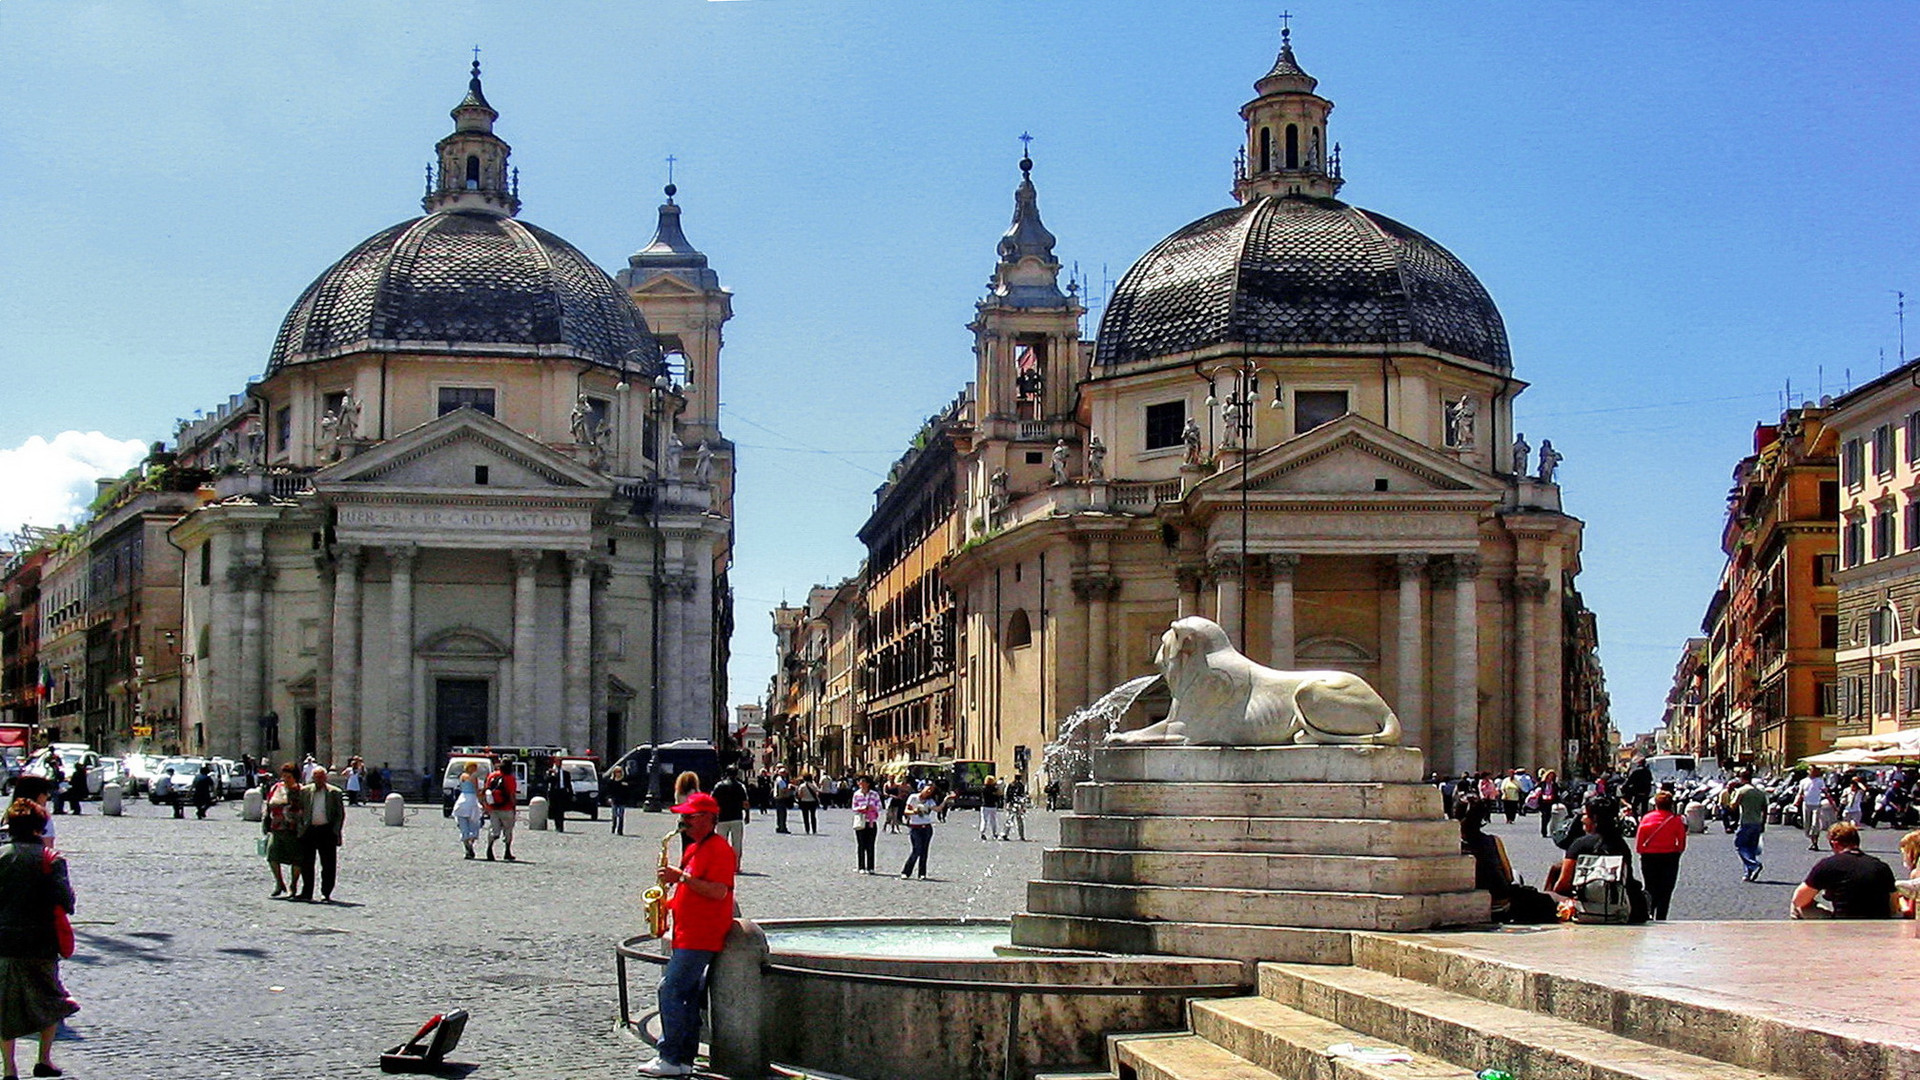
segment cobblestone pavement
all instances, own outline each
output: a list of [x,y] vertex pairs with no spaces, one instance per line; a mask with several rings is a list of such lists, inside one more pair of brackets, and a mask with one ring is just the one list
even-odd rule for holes
[[[610,836],[606,822],[571,821],[567,833],[521,831],[519,864],[462,861],[452,825],[434,808],[411,807],[405,828],[384,828],[373,809],[352,812],[333,907],[270,900],[271,877],[254,852],[257,826],[241,821],[236,803],[216,808],[206,821],[175,819],[142,801],[121,818],[103,818],[92,803],[84,816],[55,819],[78,893],[78,955],[62,971],[81,1008],[56,1053],[75,1077],[232,1078],[372,1075],[381,1049],[404,1040],[425,1017],[457,1004],[474,1015],[456,1060],[477,1063],[476,1080],[625,1076],[644,1054],[614,1027],[618,1004],[610,945],[640,929],[639,901],[672,818],[634,812],[626,837]],[[1004,916],[1020,907],[1043,847],[1058,838],[1054,814],[1030,815],[1030,844],[980,842],[975,813],[958,812],[935,836],[928,882],[856,875],[847,812],[827,811],[819,835],[774,835],[770,817],[749,825],[740,903],[752,917],[939,915]],[[1674,903],[1675,919],[1781,919],[1793,887],[1816,859],[1797,830],[1770,828],[1762,883],[1743,884],[1729,837],[1717,826],[1691,840]],[[1518,871],[1536,885],[1555,853],[1532,818],[1497,826]],[[906,837],[882,833],[877,858],[883,873],[905,862]],[[1896,832],[1875,829],[1865,845],[1897,867]],[[652,1007],[653,970],[636,968],[634,1009]]]
[[[649,1054],[616,1030],[617,1000],[611,945],[641,929],[638,892],[648,884],[672,817],[630,813],[626,837],[610,836],[607,823],[569,819],[567,833],[520,831],[519,863],[463,861],[453,826],[435,807],[410,807],[406,827],[384,828],[374,810],[355,810],[349,819],[334,906],[271,900],[272,876],[254,851],[258,825],[240,821],[237,802],[180,822],[142,800],[117,819],[100,816],[96,802],[81,816],[54,819],[78,895],[77,953],[62,975],[82,1007],[63,1034],[55,1056],[75,1078],[303,1078],[378,1074],[378,1052],[407,1038],[423,1019],[452,1005],[469,1008],[473,1019],[453,1060],[478,1064],[474,1080],[626,1077]],[[1029,843],[978,841],[978,815],[959,811],[935,834],[927,882],[856,875],[848,811],[822,811],[819,835],[774,835],[771,816],[749,824],[739,902],[751,917],[934,915],[1005,916],[1020,906],[1044,845],[1058,836],[1053,814],[1029,815]],[[897,871],[907,857],[907,837],[883,833],[878,842],[877,867]],[[634,1009],[651,1009],[656,971],[636,966]]]

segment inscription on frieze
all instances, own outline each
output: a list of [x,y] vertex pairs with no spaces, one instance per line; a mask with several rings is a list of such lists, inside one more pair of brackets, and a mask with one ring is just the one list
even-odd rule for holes
[[455,530],[536,533],[576,532],[589,527],[589,515],[585,512],[475,507],[401,507],[349,506],[340,508],[338,522],[342,528],[389,531],[402,530]]

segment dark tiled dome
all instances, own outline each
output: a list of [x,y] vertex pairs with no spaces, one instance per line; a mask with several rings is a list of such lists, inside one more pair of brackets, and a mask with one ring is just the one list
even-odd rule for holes
[[1288,195],[1261,197],[1195,221],[1153,247],[1120,281],[1101,320],[1095,362],[1114,366],[1227,343],[1290,345],[1417,343],[1506,370],[1512,363],[1503,322],[1488,293],[1463,263],[1424,235],[1389,218],[1330,199]]
[[267,369],[269,375],[288,365],[366,350],[477,355],[530,355],[575,359],[609,367],[629,366],[653,375],[661,369],[661,351],[639,310],[617,284],[573,246],[551,233],[513,218],[477,211],[442,211],[393,226],[367,239],[313,282],[288,313],[277,337]]

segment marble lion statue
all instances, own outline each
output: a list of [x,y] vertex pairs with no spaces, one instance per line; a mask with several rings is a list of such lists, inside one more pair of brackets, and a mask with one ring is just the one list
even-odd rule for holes
[[1108,741],[1122,744],[1248,746],[1343,744],[1352,745],[1397,745],[1402,737],[1399,721],[1387,704],[1363,678],[1341,671],[1280,671],[1258,664],[1236,650],[1219,624],[1205,618],[1189,617],[1176,620],[1163,636],[1155,658],[1174,699],[1167,719],[1137,731],[1113,733]]

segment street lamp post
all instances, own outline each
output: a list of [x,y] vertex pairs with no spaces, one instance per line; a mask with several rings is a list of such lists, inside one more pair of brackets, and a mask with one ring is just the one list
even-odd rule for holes
[[[1269,405],[1270,410],[1281,410],[1283,395],[1279,378],[1266,373],[1252,357],[1242,357],[1203,374],[1211,387],[1206,402],[1209,409],[1220,407],[1224,447],[1239,450],[1240,488],[1240,542],[1238,555],[1240,600],[1238,644],[1244,651],[1248,646],[1249,605],[1248,601],[1249,515],[1248,466],[1256,430],[1255,411],[1259,403],[1261,375],[1268,374],[1273,380],[1273,395]],[[1224,375],[1230,382],[1225,398],[1220,397],[1218,381]]]

